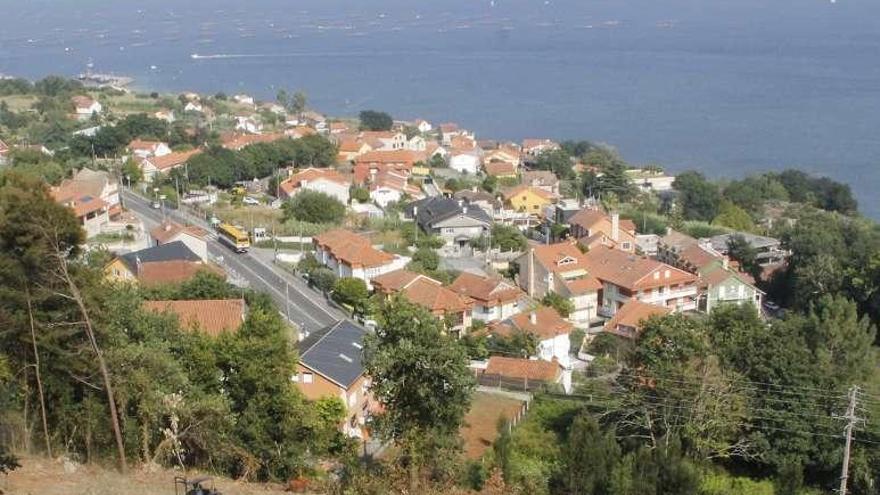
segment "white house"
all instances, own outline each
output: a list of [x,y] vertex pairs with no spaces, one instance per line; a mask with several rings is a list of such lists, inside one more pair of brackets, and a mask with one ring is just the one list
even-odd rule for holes
[[167,220],[149,232],[152,240],[151,245],[157,246],[174,242],[179,241],[183,242],[190,250],[201,258],[203,262],[208,263],[208,253],[206,237],[208,232],[200,227],[189,225],[184,226]]
[[397,270],[403,269],[411,260],[411,258],[392,254],[374,248],[367,238],[344,229],[335,229],[313,237],[313,245],[315,249],[315,257],[321,264],[331,269],[338,278],[351,277],[363,280],[371,290],[371,280],[375,277]]
[[303,190],[307,190],[321,192],[333,197],[344,204],[348,204],[350,197],[350,189],[351,181],[347,179],[334,169],[328,169],[308,168],[294,174],[279,184],[280,194],[282,198],[291,198],[299,192]]
[[370,185],[370,198],[377,204],[383,208],[394,202],[399,202],[407,196],[415,201],[426,197],[419,188],[408,184],[406,176],[400,173],[392,171],[384,171],[375,175]]
[[570,368],[570,335],[573,329],[573,325],[560,316],[554,308],[543,306],[534,310],[518,314],[506,320],[490,325],[489,330],[491,334],[504,337],[509,337],[518,332],[534,335],[538,341],[535,357],[545,361],[557,361],[565,368]]
[[263,129],[262,123],[255,119],[251,117],[245,116],[237,116],[235,129],[241,131],[246,132],[252,134],[260,134]]
[[159,141],[149,141],[137,139],[128,144],[128,149],[135,158],[159,157],[171,154],[172,152],[171,148],[166,143]]
[[535,246],[520,258],[519,284],[532,298],[541,299],[549,293],[555,293],[571,301],[574,310],[569,314],[569,320],[579,325],[585,325],[597,319],[599,304],[598,294],[602,287],[601,283],[589,271],[585,255],[570,241],[561,243]]
[[427,142],[424,137],[417,135],[407,141],[406,148],[413,151],[426,151],[427,147]]
[[461,151],[453,151],[449,159],[449,167],[461,173],[475,175],[480,171],[481,165],[481,158],[478,150],[474,149],[475,150]]
[[467,272],[462,272],[449,287],[453,291],[469,298],[473,301],[472,318],[486,322],[490,322],[508,319],[521,312],[525,307],[527,300],[525,293],[513,284],[499,277],[482,276]]
[[102,112],[103,108],[100,102],[90,97],[81,95],[79,96],[74,96],[72,99],[75,109],[75,114],[79,120],[87,120],[93,116]]
[[204,110],[202,105],[200,103],[193,101],[188,101],[184,108],[184,112],[190,112],[203,113]]
[[433,127],[431,123],[423,119],[418,119],[415,123],[415,127],[422,133],[427,133],[433,130]]
[[255,101],[253,97],[245,94],[238,94],[233,96],[233,100],[239,104],[250,105],[254,105]]

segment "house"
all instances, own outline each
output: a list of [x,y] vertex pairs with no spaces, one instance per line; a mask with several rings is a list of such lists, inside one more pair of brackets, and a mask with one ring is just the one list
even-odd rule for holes
[[464,248],[470,240],[479,238],[487,233],[492,225],[492,218],[476,205],[468,205],[463,201],[458,201],[445,197],[435,196],[411,203],[406,209],[407,216],[414,219],[419,227],[426,233],[440,236],[448,247]]
[[450,168],[464,174],[475,175],[479,173],[482,160],[480,150],[474,147],[466,148],[457,148],[453,147],[449,154],[448,164]]
[[349,193],[351,181],[333,169],[307,168],[292,175],[279,184],[279,188],[282,199],[290,198],[303,190],[307,190],[324,193],[336,199],[344,204],[348,204],[350,197]]
[[415,162],[425,161],[425,153],[402,149],[393,151],[371,151],[363,154],[355,158],[354,175],[355,183],[362,184],[369,181],[371,177],[380,172],[393,171],[402,173],[408,177],[411,173]]
[[330,135],[335,135],[347,133],[351,130],[349,124],[345,122],[337,121],[335,122],[330,122],[328,127]]
[[424,137],[417,135],[409,139],[406,144],[404,148],[414,151],[418,151],[422,152],[426,151],[427,147],[427,142]]
[[374,150],[381,151],[393,151],[407,149],[407,138],[405,134],[401,132],[387,131],[364,131],[359,134],[358,139],[371,145]]
[[533,216],[539,217],[543,215],[545,207],[553,203],[554,197],[544,190],[533,186],[521,185],[505,192],[504,195],[505,202],[515,211],[522,213],[527,213]]
[[407,178],[398,172],[388,171],[376,175],[373,180],[369,185],[370,197],[374,202],[383,208],[387,207],[390,203],[398,203],[407,198],[416,200],[423,199],[425,196],[421,189],[413,185],[408,184]]
[[658,193],[671,191],[673,188],[672,186],[675,180],[675,176],[670,176],[666,175],[661,171],[657,171],[642,169],[629,169],[624,171],[636,187],[637,186],[642,192],[654,192]]
[[110,219],[108,213],[109,209],[107,204],[101,198],[88,195],[82,196],[69,196],[62,198],[56,196],[56,201],[65,206],[71,209],[74,215],[85,232],[88,239],[101,233],[105,225],[109,223]]
[[433,127],[431,123],[423,119],[417,119],[413,125],[417,128],[420,133],[427,133],[433,130]]
[[504,321],[494,323],[489,326],[489,334],[507,338],[518,332],[533,335],[538,343],[535,357],[548,362],[556,361],[565,368],[570,367],[570,334],[574,328],[572,324],[566,320],[552,307],[543,306],[536,309],[518,314]]
[[341,431],[349,437],[367,439],[366,425],[375,405],[370,390],[371,381],[365,374],[365,370],[362,363],[364,342],[367,330],[347,320],[342,320],[309,335],[299,343],[299,361],[291,380],[307,399],[314,401],[325,398],[338,398],[344,406],[346,413],[344,421],[340,426]]
[[105,276],[109,281],[138,283],[145,286],[151,286],[184,282],[191,279],[200,272],[205,272],[223,275],[222,270],[218,267],[206,263],[180,240],[128,253],[114,258],[104,269]]
[[675,311],[692,311],[697,309],[698,280],[696,275],[652,259],[604,246],[599,246],[585,253],[585,265],[590,274],[602,283],[600,315],[609,317],[613,316],[624,303],[634,300],[667,307]]
[[192,225],[183,225],[167,220],[149,231],[152,241],[151,245],[158,246],[175,242],[181,242],[185,245],[204,262],[208,263],[208,257],[207,240],[208,232],[204,229],[200,227]]
[[496,161],[510,163],[517,167],[521,166],[522,160],[521,153],[517,145],[504,144],[494,149],[487,150],[484,155],[484,163]]
[[170,124],[171,123],[175,122],[176,118],[173,110],[159,110],[153,114],[153,117],[159,120],[162,120]]
[[374,248],[367,238],[344,229],[334,229],[313,237],[313,245],[315,249],[315,257],[320,263],[332,270],[337,277],[352,277],[364,280],[368,288],[371,288],[371,280],[377,276],[403,268],[409,263],[410,258],[391,254]]
[[453,198],[458,201],[462,201],[466,204],[480,208],[490,216],[495,218],[495,214],[502,209],[502,204],[500,196],[496,198],[494,195],[474,186],[472,189],[466,189],[455,192]]
[[516,179],[518,171],[517,167],[514,163],[502,161],[491,161],[489,162],[484,162],[483,168],[486,175],[495,177],[501,179]]
[[184,107],[184,112],[204,113],[204,109],[202,105],[196,101],[189,101]]
[[554,385],[560,385],[566,394],[571,393],[571,374],[566,372],[559,362],[551,361],[495,356],[491,356],[487,362],[485,368],[478,372],[477,381],[484,386],[492,386],[496,383],[501,387],[528,390],[532,390]]
[[150,181],[156,173],[165,174],[175,168],[182,166],[192,157],[202,152],[202,149],[194,149],[183,152],[175,152],[161,156],[146,157],[140,160],[140,167],[145,181]]
[[446,146],[450,145],[453,137],[464,135],[467,135],[467,132],[462,129],[460,129],[458,125],[454,123],[443,123],[445,124],[440,124],[439,128],[441,140],[441,143]]
[[426,159],[433,159],[436,155],[445,160],[449,154],[448,150],[443,146],[437,143],[433,142],[427,142],[426,144],[425,151]]
[[553,244],[532,246],[529,251],[518,259],[519,271],[518,279],[519,285],[531,298],[540,299],[551,293],[555,293],[569,300],[572,304],[574,309],[569,316],[570,320],[579,325],[585,325],[597,319],[599,304],[599,295],[602,285],[588,270],[585,256],[572,241]]
[[161,157],[172,153],[171,148],[166,143],[159,141],[154,141],[135,139],[129,143],[128,147],[127,147],[134,157],[141,158],[154,157]]
[[574,215],[568,220],[571,236],[578,240],[579,244],[585,248],[590,249],[600,245],[608,246],[631,253],[635,252],[636,246],[636,231],[635,224],[630,220],[620,220],[619,214],[615,212],[609,215],[599,209],[591,208],[585,208]]
[[58,187],[53,188],[53,194],[56,198],[63,199],[69,197],[77,197],[90,196],[99,198],[106,203],[110,217],[114,217],[121,212],[121,208],[118,181],[114,175],[106,171],[83,168],[74,174],[72,178],[62,180]]
[[522,173],[522,184],[542,189],[547,192],[556,197],[560,196],[560,192],[559,187],[560,181],[553,172],[545,170],[536,170],[534,171],[527,171]]
[[569,226],[571,218],[583,209],[583,205],[578,199],[568,198],[561,198],[552,205],[545,209],[545,218],[549,219],[558,224]]
[[645,303],[636,300],[632,300],[625,303],[605,325],[602,331],[615,335],[629,339],[635,339],[640,333],[642,329],[642,325],[644,321],[654,316],[664,316],[669,314],[673,311],[668,307]]
[[756,259],[761,266],[765,266],[777,264],[784,262],[790,254],[788,251],[782,248],[781,241],[775,238],[757,235],[745,232],[734,232],[736,233],[722,234],[710,238],[712,248],[721,253],[726,255],[729,251],[728,245],[731,239],[735,237],[742,237],[748,245],[756,251]]
[[88,239],[101,233],[105,225],[109,223],[111,218],[117,216],[121,211],[119,196],[118,182],[107,172],[82,169],[74,175],[72,179],[64,179],[60,185],[51,190],[54,199],[59,203],[70,208],[85,231]]
[[80,95],[72,97],[76,117],[79,120],[88,120],[94,115],[100,114],[102,112],[103,108],[100,102],[88,96]]
[[254,144],[263,143],[269,143],[289,138],[288,134],[278,133],[252,134],[232,133],[228,133],[221,136],[221,147],[231,150],[237,151]]
[[231,97],[234,101],[240,104],[254,106],[255,102],[254,98],[248,95],[244,94],[238,94]]
[[373,150],[373,149],[368,143],[360,141],[355,138],[340,139],[337,142],[338,151],[337,158],[337,163],[346,163],[355,161],[359,157]]
[[197,331],[215,337],[225,332],[236,333],[244,322],[246,314],[246,305],[244,299],[225,299],[221,300],[167,300],[145,301],[142,306],[149,312],[161,314],[170,314],[177,318],[182,329],[190,331]]
[[260,134],[263,129],[262,123],[253,117],[247,116],[235,116],[236,122],[235,128],[237,131],[241,131],[252,134]]
[[492,277],[482,276],[463,271],[449,287],[449,289],[473,301],[473,318],[482,321],[489,322],[507,319],[522,311],[526,297],[525,293],[516,286],[499,277]]
[[718,306],[725,304],[753,304],[760,309],[764,293],[756,287],[753,278],[732,268],[727,257],[714,250],[710,242],[702,241],[670,229],[660,240],[658,244],[657,256],[659,260],[699,276],[699,296],[698,309],[708,313]]
[[441,282],[427,276],[401,269],[374,278],[373,283],[376,293],[381,294],[388,298],[396,294],[400,295],[411,302],[423,307],[447,325],[447,331],[460,338],[472,324],[472,311],[473,303],[469,298],[443,286]]
[[521,146],[523,153],[533,156],[537,156],[545,152],[552,151],[560,149],[560,145],[557,143],[549,139],[524,139]]

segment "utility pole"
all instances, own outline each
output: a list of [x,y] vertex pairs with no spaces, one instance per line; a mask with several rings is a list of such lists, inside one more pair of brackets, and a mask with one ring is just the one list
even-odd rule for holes
[[853,430],[857,422],[861,421],[861,418],[857,417],[855,413],[858,400],[858,395],[860,390],[859,386],[855,385],[850,388],[848,396],[849,402],[846,414],[842,417],[838,417],[838,419],[843,419],[847,421],[844,431],[845,441],[844,455],[840,481],[840,487],[838,491],[839,495],[847,495],[847,490],[848,474]]

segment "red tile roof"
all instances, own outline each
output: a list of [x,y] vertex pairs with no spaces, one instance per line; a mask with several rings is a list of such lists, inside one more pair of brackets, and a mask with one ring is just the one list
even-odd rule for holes
[[632,291],[645,290],[665,286],[696,283],[697,279],[695,275],[646,257],[634,255],[626,252],[602,246],[590,250],[585,256],[586,266],[592,275],[600,280],[609,282]]
[[630,300],[617,310],[613,318],[606,323],[604,331],[628,338],[635,338],[641,330],[642,322],[653,316],[663,316],[673,313],[671,309],[666,307],[644,303],[636,300]]
[[512,163],[500,161],[495,161],[484,164],[484,169],[487,175],[494,176],[509,176],[516,175],[517,171],[516,165]]
[[453,291],[480,302],[484,305],[492,306],[520,300],[526,295],[522,290],[498,277],[485,277],[466,272],[462,272],[449,287]]
[[500,375],[507,378],[524,379],[548,382],[554,382],[558,380],[562,373],[562,369],[558,362],[553,361],[535,360],[495,356],[489,358],[487,367],[484,373],[494,375]]
[[570,242],[562,242],[558,243],[545,245],[538,245],[533,248],[535,259],[548,270],[554,272],[568,272],[581,269],[586,271],[586,257],[574,243]]
[[523,184],[515,187],[504,192],[504,197],[508,201],[520,194],[527,192],[534,194],[547,201],[552,201],[555,196],[540,188]]
[[181,283],[191,279],[198,273],[204,271],[222,274],[222,269],[213,265],[206,265],[202,263],[182,260],[174,260],[170,261],[150,262],[141,263],[138,275],[138,279],[141,284],[146,286],[150,286]]
[[260,143],[269,143],[287,137],[285,134],[277,133],[269,133],[267,134],[226,134],[221,139],[221,143],[224,148],[235,150],[239,150],[250,145]]
[[244,321],[245,311],[245,301],[241,299],[232,299],[228,300],[206,300],[144,301],[144,308],[149,311],[157,313],[169,313],[177,316],[182,328],[189,330],[198,330],[212,336],[216,336],[225,331],[233,332],[237,331]]
[[327,251],[336,259],[350,266],[360,268],[366,268],[384,265],[394,260],[394,255],[379,250],[373,247],[367,238],[344,229],[334,229],[315,236],[312,241],[318,246]]
[[314,182],[319,180],[323,180],[336,183],[347,187],[352,182],[334,169],[307,168],[294,174],[282,182],[279,187],[289,196],[302,186],[304,182]]
[[168,242],[179,234],[184,232],[197,238],[202,239],[209,233],[206,230],[200,227],[192,225],[181,225],[171,221],[167,221],[150,230],[150,236],[161,244]]
[[490,332],[499,335],[506,337],[517,331],[534,335],[541,340],[547,340],[563,334],[569,334],[574,328],[572,324],[565,320],[553,307],[542,306],[532,311],[524,312],[516,315],[504,322],[497,323],[490,326]]
[[416,279],[406,286],[401,292],[407,299],[416,304],[423,306],[434,314],[443,313],[454,313],[464,311],[472,307],[472,303],[468,298],[450,290],[442,286],[441,282],[425,277],[421,277]]
[[146,159],[159,171],[163,171],[174,168],[183,164],[192,157],[203,152],[201,149],[194,149],[189,151],[173,153],[159,157],[151,157]]
[[399,292],[419,277],[429,278],[427,276],[406,270],[402,269],[386,273],[378,276],[371,279],[371,284],[377,292],[388,294]]

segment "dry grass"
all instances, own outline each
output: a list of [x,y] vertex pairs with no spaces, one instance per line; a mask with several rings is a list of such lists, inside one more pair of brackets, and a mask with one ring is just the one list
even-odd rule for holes
[[10,96],[6,96],[0,97],[0,100],[6,103],[11,111],[18,112],[30,109],[37,100],[36,96],[26,95],[12,95]]
[[[112,470],[96,466],[78,466],[75,472],[67,473],[61,461],[35,457],[26,457],[21,460],[22,467],[14,471],[5,478],[0,475],[0,490],[10,495],[114,495],[122,493],[130,493],[140,495],[174,495],[173,478],[181,474],[175,471],[160,469],[150,471],[134,467],[129,474],[124,476]],[[257,495],[279,495],[285,493],[280,485],[275,485],[237,482],[229,479],[215,477],[214,482],[217,489],[225,494]],[[197,477],[198,473],[189,473],[189,478]]]
[[464,419],[465,426],[461,428],[460,433],[464,441],[464,454],[469,459],[479,459],[490,448],[499,435],[499,420],[510,421],[522,410],[523,401],[502,395],[478,392],[473,395],[471,407]]

